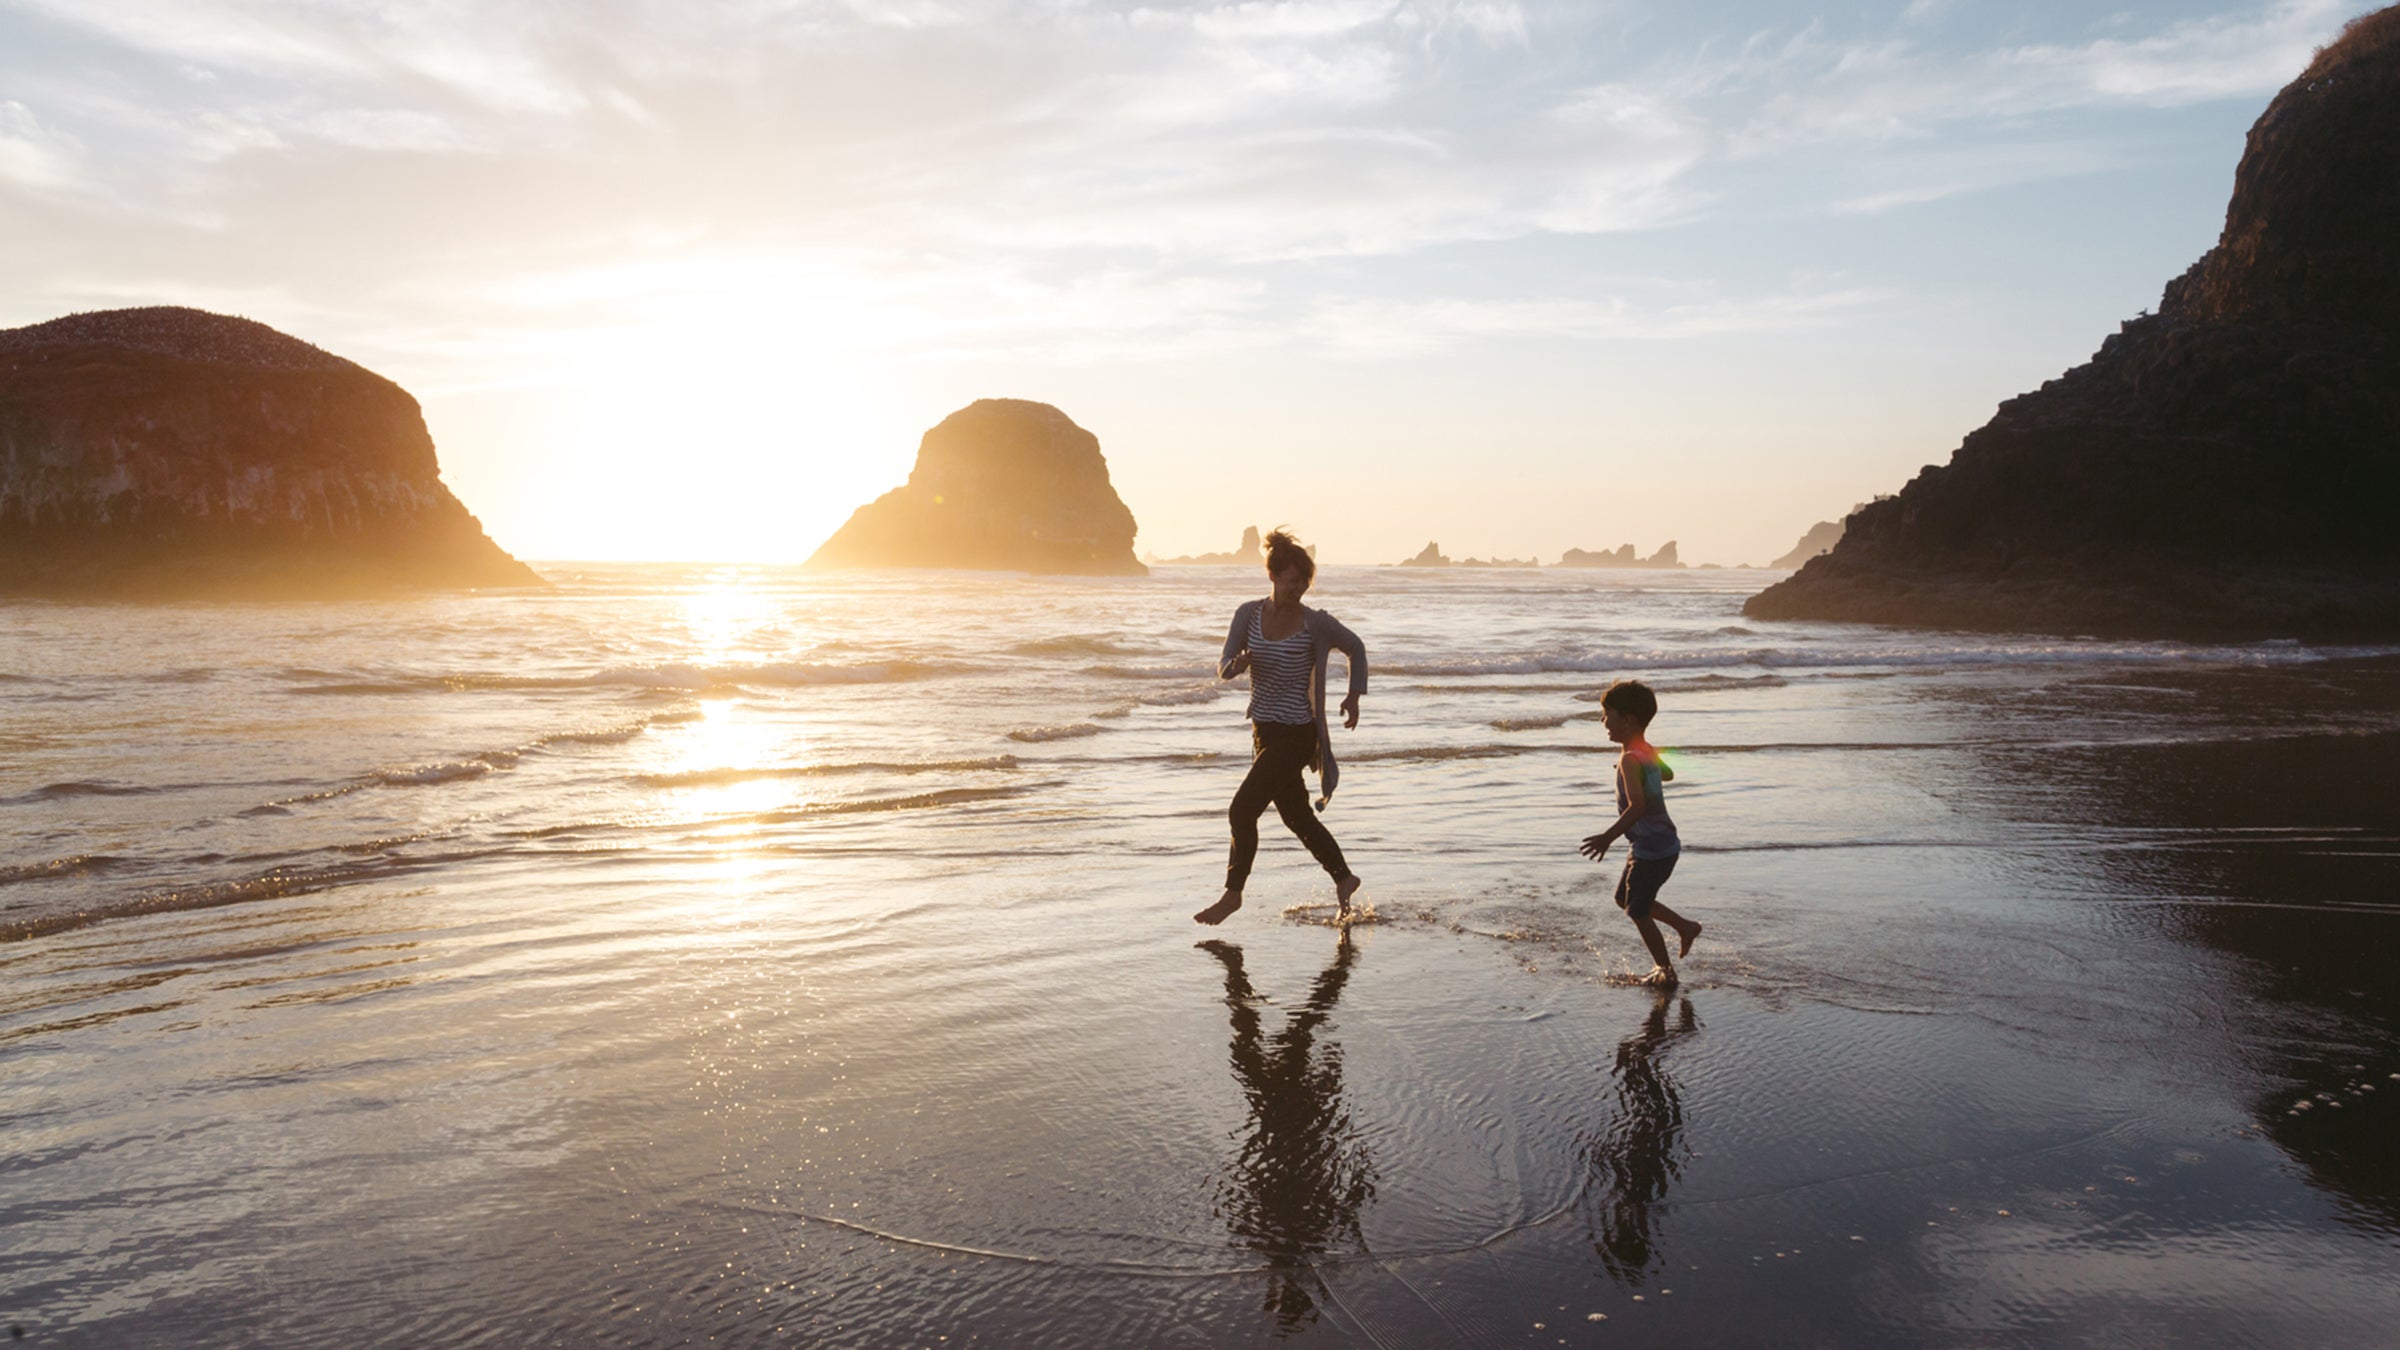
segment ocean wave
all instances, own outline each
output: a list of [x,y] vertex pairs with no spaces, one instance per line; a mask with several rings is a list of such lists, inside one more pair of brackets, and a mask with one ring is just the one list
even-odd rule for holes
[[1072,724],[1026,728],[1011,731],[1007,733],[1009,739],[1026,743],[1038,743],[1079,738],[1101,734],[1104,728],[1089,722]]
[[1670,756],[1693,755],[1764,754],[1790,752],[1849,752],[1943,750],[1999,746],[2023,747],[2026,743],[2020,740],[1954,740],[1950,741],[1917,741],[1783,742],[1732,744],[1693,744],[1660,746],[1661,752]]
[[430,786],[482,777],[492,771],[495,765],[487,760],[478,758],[464,761],[442,762],[404,768],[374,770],[369,776],[374,784],[386,786]]
[[308,680],[283,690],[286,694],[322,696],[381,696],[423,693],[510,692],[607,687],[702,692],[749,687],[798,687],[906,682],[969,672],[979,667],[956,662],[895,659],[851,662],[783,662],[713,665],[676,662],[608,667],[590,674],[575,676],[519,675],[485,672],[363,677],[300,669],[282,671],[283,678]]
[[[1657,692],[1703,692],[1728,689],[1764,689],[1786,687],[1790,682],[1783,677],[1771,673],[1751,676],[1732,676],[1714,672],[1699,675],[1646,682]],[[1577,697],[1595,702],[1604,691],[1596,690]]]
[[1016,756],[1005,754],[973,759],[926,761],[858,761],[752,768],[729,767],[662,774],[635,775],[633,781],[647,787],[666,788],[721,786],[751,781],[871,773],[902,775],[935,772],[970,772],[1014,770],[1020,763]]
[[968,787],[943,789],[917,794],[818,803],[745,817],[738,824],[771,824],[788,823],[821,816],[924,810],[1015,798],[1062,785],[1061,779],[999,787]]
[[91,781],[65,781],[36,788],[14,797],[0,800],[19,802],[31,802],[90,796],[112,797],[146,795],[165,790],[160,787]]
[[1344,764],[1378,762],[1416,762],[1515,757],[1540,752],[1587,754],[1614,749],[1608,746],[1557,746],[1485,743],[1472,745],[1417,747],[1380,750],[1367,750],[1344,753],[1340,757]]
[[125,861],[121,857],[105,854],[79,854],[36,863],[0,866],[0,885],[91,875],[114,867]]
[[1176,664],[1142,665],[1101,664],[1085,667],[1082,673],[1098,678],[1138,680],[1207,678],[1214,675],[1214,667],[1206,662],[1185,662]]
[[577,683],[689,690],[693,691],[747,686],[790,687],[908,682],[970,672],[978,668],[958,662],[887,660],[849,663],[788,662],[716,666],[704,666],[681,663],[610,668]]
[[73,909],[0,920],[0,942],[22,941],[86,927],[113,919],[202,909],[312,893],[355,882],[411,872],[459,860],[447,857],[410,860],[383,858],[372,862],[316,867],[283,866],[246,877],[147,893]]
[[1007,648],[1008,654],[1020,656],[1115,656],[1133,654],[1145,649],[1141,646],[1107,638],[1080,636],[1057,637],[1019,642]]
[[1373,666],[1377,674],[1424,677],[1483,677],[1571,673],[1603,674],[1710,667],[1754,667],[1772,670],[1832,670],[1846,667],[1943,669],[2018,666],[2101,666],[2160,662],[2238,665],[2283,665],[2400,652],[2391,648],[2315,648],[2283,643],[2205,647],[2163,642],[2000,642],[1971,645],[1918,644],[1862,646],[1808,640],[1809,646],[1751,646],[1707,652],[1671,651],[1555,651],[1503,657],[1445,659],[1405,656]]
[[275,814],[291,806],[331,800],[378,788],[428,787],[479,779],[494,771],[514,769],[528,756],[562,747],[613,745],[636,739],[655,726],[690,721],[698,714],[683,710],[670,710],[613,726],[548,733],[508,748],[476,751],[456,759],[404,766],[377,768],[319,790],[278,798],[240,814],[247,815]]
[[503,838],[525,841],[558,840],[598,834],[648,834],[796,823],[822,817],[929,810],[1010,799],[1062,785],[1062,779],[994,787],[958,787],[921,793],[818,802],[765,812],[689,819],[651,818],[588,821],[503,832]]
[[1134,700],[1137,704],[1152,706],[1184,706],[1211,702],[1223,696],[1225,687],[1211,684],[1198,686],[1188,689],[1143,695]]

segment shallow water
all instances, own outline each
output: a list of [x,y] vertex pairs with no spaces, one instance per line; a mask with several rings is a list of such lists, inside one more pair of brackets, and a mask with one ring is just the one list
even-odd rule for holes
[[[303,1344],[1596,1343],[1628,1334],[1718,1344],[2286,1344],[2377,1340],[2400,1314],[2400,986],[2391,968],[2400,909],[2400,674],[2368,653],[2007,639],[1742,621],[1745,573],[1408,573],[1329,567],[1316,596],[1366,637],[1375,678],[1328,821],[1367,882],[1373,922],[1328,927],[1326,881],[1271,820],[1247,909],[1213,933],[1188,921],[1221,880],[1224,810],[1246,753],[1240,692],[1208,678],[1225,616],[1257,581],[1228,568],[1110,582],[594,566],[556,569],[558,593],[355,605],[160,608],[0,607],[0,1300],[31,1341]],[[1604,824],[1609,762],[1593,694],[1628,672],[1657,684],[1687,853],[1665,898],[1710,926],[1669,997],[1627,983],[1648,961],[1574,841]]]

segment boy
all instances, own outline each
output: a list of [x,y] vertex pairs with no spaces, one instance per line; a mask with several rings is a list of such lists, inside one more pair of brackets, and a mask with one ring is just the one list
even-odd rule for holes
[[1657,925],[1662,922],[1676,931],[1680,940],[1678,956],[1687,955],[1703,926],[1657,903],[1658,892],[1670,876],[1680,853],[1680,839],[1663,801],[1663,783],[1673,776],[1644,735],[1658,708],[1654,692],[1638,681],[1618,680],[1606,690],[1600,703],[1607,737],[1624,748],[1617,767],[1616,798],[1620,816],[1606,831],[1585,838],[1579,851],[1598,863],[1619,836],[1630,840],[1630,855],[1617,887],[1614,899],[1636,926],[1655,964],[1642,983],[1659,986],[1672,985],[1678,978]]

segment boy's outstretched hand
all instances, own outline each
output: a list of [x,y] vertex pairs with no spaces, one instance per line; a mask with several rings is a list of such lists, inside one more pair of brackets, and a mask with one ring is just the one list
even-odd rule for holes
[[1588,858],[1596,862],[1602,861],[1614,841],[1608,833],[1603,833],[1585,837],[1578,851]]

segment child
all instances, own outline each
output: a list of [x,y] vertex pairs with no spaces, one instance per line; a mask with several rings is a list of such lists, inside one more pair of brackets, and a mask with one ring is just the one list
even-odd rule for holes
[[1635,924],[1655,964],[1642,982],[1665,987],[1678,979],[1657,924],[1661,922],[1674,929],[1681,940],[1677,956],[1687,955],[1703,927],[1658,903],[1656,897],[1672,873],[1680,851],[1679,836],[1663,801],[1663,783],[1673,776],[1644,735],[1658,708],[1654,693],[1639,681],[1619,680],[1606,690],[1600,703],[1608,739],[1624,747],[1617,767],[1616,798],[1620,817],[1606,831],[1586,838],[1579,851],[1596,862],[1602,860],[1612,843],[1621,836],[1630,840],[1630,855],[1616,889],[1615,901]]

